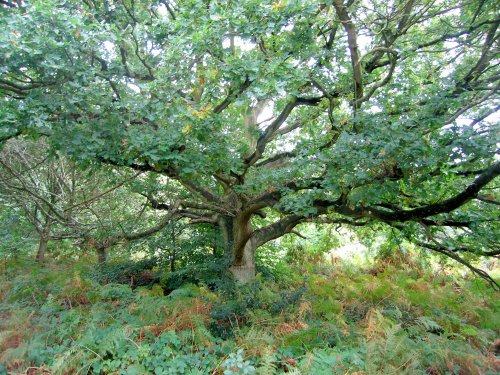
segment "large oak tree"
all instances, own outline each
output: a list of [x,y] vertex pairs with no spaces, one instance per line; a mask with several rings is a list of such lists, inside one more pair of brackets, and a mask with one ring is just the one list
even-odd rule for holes
[[154,208],[172,210],[195,223],[209,223],[219,227],[232,260],[230,269],[238,280],[247,281],[255,276],[255,249],[287,233],[305,220],[358,226],[384,222],[418,245],[446,254],[480,272],[466,261],[466,254],[499,256],[496,188],[493,182],[500,172],[496,151],[498,142],[499,34],[498,5],[492,1],[470,0],[288,0],[185,0],[23,1],[1,0],[0,71],[0,136],[2,140],[21,135],[48,137],[53,148],[89,164],[96,162],[158,174],[156,188],[143,191]]

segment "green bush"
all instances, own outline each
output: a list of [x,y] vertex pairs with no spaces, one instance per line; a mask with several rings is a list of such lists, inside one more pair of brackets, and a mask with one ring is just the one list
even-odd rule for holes
[[187,284],[204,285],[215,291],[230,292],[235,289],[235,283],[224,264],[220,262],[209,262],[191,266],[181,270],[173,272],[167,272],[161,276],[160,284],[168,294],[174,290],[179,288],[183,285]]
[[133,297],[133,293],[130,286],[119,284],[107,284],[102,287],[100,292],[100,296],[103,301],[119,301],[128,300]]
[[157,266],[158,259],[154,258],[146,258],[144,259],[135,261],[131,260],[126,261],[120,260],[110,261],[100,264],[89,272],[91,278],[101,284],[112,283],[125,284],[133,286],[131,287],[144,286],[149,286],[159,282],[160,276],[158,272],[153,269]]

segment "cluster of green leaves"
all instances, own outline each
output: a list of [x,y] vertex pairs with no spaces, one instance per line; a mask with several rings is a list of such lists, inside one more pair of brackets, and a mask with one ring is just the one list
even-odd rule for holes
[[33,236],[32,229],[20,210],[1,203],[0,201],[0,259],[21,256],[33,251],[35,242]]

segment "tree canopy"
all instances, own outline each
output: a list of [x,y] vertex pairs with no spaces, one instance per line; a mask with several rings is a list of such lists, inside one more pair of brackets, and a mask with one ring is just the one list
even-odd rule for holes
[[149,174],[148,180],[134,188],[148,200],[151,208],[170,211],[167,215],[186,218],[193,224],[208,224],[219,228],[231,261],[230,268],[237,279],[244,282],[255,276],[255,250],[262,245],[291,232],[302,222],[315,222],[366,227],[380,222],[419,246],[444,254],[489,277],[467,261],[471,256],[498,256],[498,189],[494,181],[500,172],[497,150],[500,73],[498,4],[493,1],[441,0],[346,0],[285,0],[75,1],[71,0],[29,1],[1,0],[0,5],[0,142],[19,136],[48,138],[49,154],[61,153],[89,169],[101,164]]

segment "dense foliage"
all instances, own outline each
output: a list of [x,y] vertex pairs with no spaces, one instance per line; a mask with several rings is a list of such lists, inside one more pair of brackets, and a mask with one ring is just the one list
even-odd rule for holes
[[[260,279],[243,287],[227,284],[215,293],[200,281],[198,285],[186,284],[165,296],[160,285],[132,290],[127,283],[96,284],[95,272],[85,262],[75,265],[61,264],[43,268],[30,263],[8,261],[2,264],[0,284],[0,374],[21,372],[30,367],[31,374],[51,373],[128,374],[270,374],[286,373],[301,374],[342,374],[356,372],[362,374],[492,374],[499,369],[493,342],[500,327],[498,298],[483,280],[457,282],[453,275],[437,275],[418,267],[402,270],[385,263],[363,270],[355,270],[348,264],[333,267],[317,264],[306,278],[302,269],[291,266],[272,282]],[[200,278],[209,277],[200,272]]]

